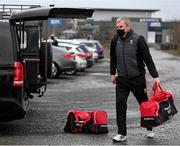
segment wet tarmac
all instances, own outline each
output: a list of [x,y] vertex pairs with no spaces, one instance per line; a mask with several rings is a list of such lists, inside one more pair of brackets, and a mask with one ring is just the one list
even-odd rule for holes
[[[87,69],[85,72],[81,72],[74,76],[61,75],[59,78],[48,81],[47,91],[43,98],[34,97],[31,101],[30,108],[25,118],[23,119],[5,123],[0,123],[0,145],[52,145],[56,144],[61,145],[180,145],[180,116],[178,112],[173,118],[162,125],[154,129],[156,134],[153,139],[146,138],[146,130],[140,126],[140,116],[138,104],[131,93],[128,100],[127,123],[128,134],[127,137],[127,141],[122,143],[113,143],[112,138],[117,132],[115,108],[115,90],[110,81],[109,70],[109,59],[104,59],[95,64],[92,68]],[[82,133],[76,134],[70,134],[64,133],[63,129],[65,124],[65,117],[68,110],[72,109],[85,110],[91,111],[100,109],[108,112],[108,124],[109,134],[86,134]],[[179,112],[180,110],[180,58],[168,54],[157,50],[151,49],[151,52],[161,79],[161,84],[163,88],[172,91],[175,97],[175,104]],[[148,85],[148,93],[151,90],[153,81],[151,76],[147,73]]]

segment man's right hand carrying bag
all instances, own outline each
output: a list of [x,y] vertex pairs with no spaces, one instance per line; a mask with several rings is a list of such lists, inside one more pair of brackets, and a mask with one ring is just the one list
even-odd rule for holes
[[177,110],[174,104],[174,97],[172,93],[170,91],[164,90],[163,89],[160,85],[160,84],[155,83],[152,90],[149,98],[148,101],[144,102],[143,101],[140,105],[141,121],[141,127],[155,127],[160,125],[164,122],[168,120],[177,113]]

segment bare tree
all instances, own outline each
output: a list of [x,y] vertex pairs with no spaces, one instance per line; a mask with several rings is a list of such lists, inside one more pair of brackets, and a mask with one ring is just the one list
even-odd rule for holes
[[168,26],[169,30],[170,42],[170,48],[168,49],[173,49],[180,50],[180,21],[171,21],[173,22],[169,22]]

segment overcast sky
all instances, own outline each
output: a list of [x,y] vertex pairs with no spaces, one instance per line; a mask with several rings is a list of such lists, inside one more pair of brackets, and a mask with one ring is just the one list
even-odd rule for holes
[[55,4],[56,6],[67,7],[81,7],[100,8],[110,8],[129,9],[160,9],[160,11],[153,14],[153,17],[160,17],[164,20],[172,20],[176,19],[180,20],[180,0],[0,0],[0,4],[37,4],[45,6],[47,6],[50,4]]

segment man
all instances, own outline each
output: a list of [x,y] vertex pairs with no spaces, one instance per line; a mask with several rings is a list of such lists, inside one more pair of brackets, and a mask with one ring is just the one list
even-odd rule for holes
[[51,37],[50,37],[52,41],[52,45],[57,46],[58,46],[58,42],[52,34]]
[[[117,33],[111,41],[110,52],[110,69],[111,79],[112,83],[116,85],[116,120],[118,128],[118,134],[112,138],[113,140],[118,142],[126,140],[127,131],[126,126],[126,122],[127,100],[130,92],[132,92],[139,104],[143,102],[148,100],[146,87],[145,74],[145,63],[151,75],[154,79],[154,82],[160,83],[159,76],[153,61],[146,42],[143,36],[137,35],[139,34],[134,33],[130,26],[130,22],[128,18],[118,18],[116,21],[116,25]],[[146,137],[154,137],[154,133],[151,128],[147,128],[148,132]],[[115,75],[117,71],[117,76]]]

